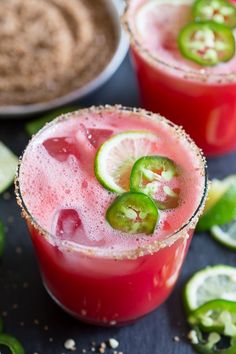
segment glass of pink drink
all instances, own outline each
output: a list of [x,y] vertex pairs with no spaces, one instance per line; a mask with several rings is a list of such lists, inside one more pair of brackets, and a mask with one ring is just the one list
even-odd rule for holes
[[[25,151],[19,168],[16,186],[17,199],[22,209],[28,225],[36,252],[44,284],[49,294],[66,311],[77,318],[90,323],[108,326],[128,323],[152,311],[164,301],[171,292],[176,282],[190,242],[195,226],[203,207],[206,194],[207,182],[205,160],[196,146],[183,130],[157,114],[153,114],[142,110],[106,106],[82,110],[62,116],[42,129],[31,141]],[[114,229],[106,220],[105,215],[107,209],[116,197],[115,193],[111,193],[99,183],[94,174],[94,161],[98,148],[103,142],[119,133],[130,131],[151,132],[156,137],[149,147],[149,155],[162,155],[171,159],[180,167],[179,184],[180,189],[179,206],[173,209],[159,211],[159,221],[152,235],[124,233]],[[143,150],[134,145],[136,157],[144,156],[147,151],[147,144]]]
[[131,39],[131,49],[139,83],[142,103],[145,108],[162,114],[176,123],[183,126],[186,130],[207,155],[217,155],[236,149],[236,56],[228,62],[219,64],[214,67],[204,67],[186,59],[182,56],[178,48],[177,39],[180,29],[192,20],[192,7],[194,0],[127,0],[127,5],[124,22]]

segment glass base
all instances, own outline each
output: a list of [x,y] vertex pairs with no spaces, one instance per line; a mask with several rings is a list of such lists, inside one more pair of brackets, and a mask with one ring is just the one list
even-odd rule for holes
[[79,315],[79,314],[72,311],[65,306],[53,295],[44,281],[43,280],[43,284],[47,292],[52,299],[61,309],[74,318],[80,321],[91,325],[105,327],[120,327],[129,325],[133,324],[140,318],[144,317],[144,316],[126,321],[110,321],[105,322],[100,320],[91,319],[84,316]]

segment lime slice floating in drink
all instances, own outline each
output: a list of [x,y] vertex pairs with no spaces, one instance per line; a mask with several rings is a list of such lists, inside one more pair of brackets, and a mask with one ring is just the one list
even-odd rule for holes
[[228,177],[221,181],[219,180],[213,180],[208,194],[208,198],[204,212],[199,221],[197,227],[197,231],[202,231],[211,229],[214,225],[223,225],[230,222],[236,218],[236,174]]
[[227,300],[236,301],[236,268],[230,266],[222,265],[215,265],[217,266],[207,267],[201,270],[194,274],[192,278],[188,281],[185,287],[183,296],[184,298],[184,304],[187,312],[191,312],[200,306],[209,301],[217,299],[222,299]]
[[130,174],[133,166],[136,160],[143,156],[146,156],[152,154],[157,150],[156,146],[158,142],[158,137],[150,132],[144,131],[128,131],[113,136],[104,143],[102,144],[97,153],[95,160],[95,175],[99,182],[107,189],[120,194],[130,190]]
[[18,162],[18,158],[0,141],[0,193],[1,193],[11,185],[13,181],[16,171]]
[[123,194],[117,198],[115,200],[108,209],[106,214],[106,218],[109,223],[113,228],[129,234],[136,234],[143,233],[147,235],[151,234],[154,232],[156,224],[158,220],[158,211],[156,206],[153,200],[146,195],[141,193],[135,193],[129,192]]
[[220,226],[216,225],[212,227],[210,231],[214,239],[223,245],[233,250],[236,250],[236,220],[231,221],[233,222]]

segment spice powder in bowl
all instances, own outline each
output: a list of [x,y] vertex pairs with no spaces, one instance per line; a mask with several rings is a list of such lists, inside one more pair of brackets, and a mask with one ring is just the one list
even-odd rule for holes
[[1,0],[0,7],[0,106],[19,105],[46,102],[65,95],[72,91],[82,87],[91,81],[102,72],[113,56],[117,46],[117,29],[105,1],[100,0]]

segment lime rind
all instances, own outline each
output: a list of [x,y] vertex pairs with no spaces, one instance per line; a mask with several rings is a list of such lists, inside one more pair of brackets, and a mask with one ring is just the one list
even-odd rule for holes
[[97,179],[103,186],[110,191],[120,194],[129,191],[129,185],[125,187],[120,184],[119,180],[123,175],[127,175],[127,181],[129,182],[131,170],[136,160],[142,156],[149,155],[152,151],[151,145],[157,141],[157,136],[152,133],[145,131],[126,131],[126,132],[117,134],[113,136],[104,143],[101,146],[97,152],[95,159],[94,171]]
[[208,301],[217,299],[221,299],[233,301],[236,301],[236,268],[230,266],[224,265],[217,265],[215,266],[207,267],[199,271],[193,275],[187,283],[184,289],[183,298],[185,309],[187,313],[189,313]]
[[216,203],[225,193],[229,187],[229,184],[217,179],[213,179],[210,183],[208,194],[204,210],[203,215],[207,213],[207,211],[211,209]]
[[220,243],[228,248],[233,250],[236,251],[236,220],[233,220],[231,223],[220,226],[216,225],[211,228],[210,231],[213,238]]
[[230,222],[236,218],[236,176],[232,175],[223,180],[224,181],[214,180],[212,181],[212,185],[209,192],[207,206],[197,225],[197,230],[200,231],[210,230],[213,226],[218,225],[223,225]]
[[7,189],[12,183],[14,179],[18,163],[18,159],[0,140],[0,193],[1,193]]

